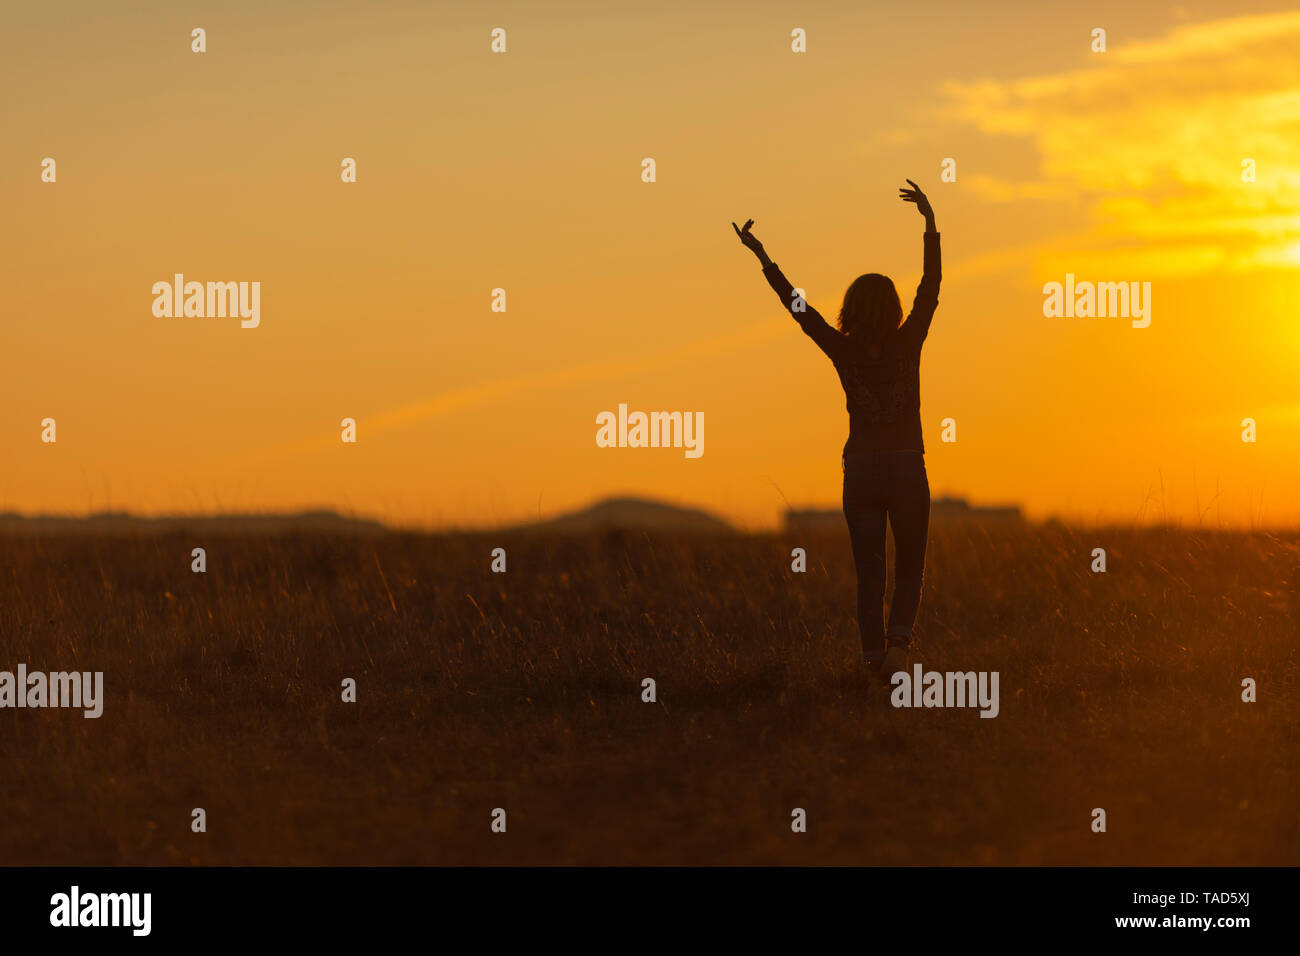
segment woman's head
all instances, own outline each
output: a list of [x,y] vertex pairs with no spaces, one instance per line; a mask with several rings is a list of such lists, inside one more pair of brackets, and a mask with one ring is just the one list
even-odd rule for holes
[[879,350],[902,324],[903,314],[900,300],[892,280],[883,275],[874,273],[860,276],[851,283],[845,295],[838,319],[840,331],[874,351]]

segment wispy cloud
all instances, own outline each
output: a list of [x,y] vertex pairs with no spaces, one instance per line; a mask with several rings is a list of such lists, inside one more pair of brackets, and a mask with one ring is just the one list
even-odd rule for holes
[[[1079,253],[1106,251],[1107,256],[1123,255],[1126,242],[1149,271],[1168,273],[1221,269],[1236,270],[1295,265],[1294,250],[1300,239],[1300,154],[1295,147],[1300,126],[1300,11],[1273,15],[1241,17],[1181,26],[1156,39],[1125,43],[1112,35],[1113,51],[1094,55],[1089,67],[1010,81],[950,82],[942,88],[949,100],[942,112],[947,121],[974,126],[987,135],[1030,137],[1040,156],[1038,177],[1020,181],[979,174],[969,180],[973,190],[988,202],[1055,200],[1083,203],[1090,227]],[[1255,160],[1257,182],[1242,182],[1242,161]]]
[[[679,347],[631,361],[597,361],[567,365],[534,374],[504,377],[438,394],[422,401],[392,408],[367,415],[358,422],[368,437],[432,420],[454,413],[527,394],[612,381],[622,381],[632,376],[695,360],[716,357],[756,346],[791,334],[791,322],[767,318],[729,332],[703,337]],[[337,447],[340,435],[336,428],[324,427],[319,434],[253,451],[248,456],[249,461],[267,461]],[[593,410],[592,425],[594,435],[595,422]]]

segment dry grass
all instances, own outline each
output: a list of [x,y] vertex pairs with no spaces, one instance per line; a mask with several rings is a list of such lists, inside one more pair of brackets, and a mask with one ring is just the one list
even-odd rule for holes
[[[66,710],[0,710],[0,860],[9,864],[749,863],[1290,864],[1300,862],[1294,773],[1297,727],[1300,540],[1293,536],[1165,531],[1087,532],[954,525],[934,528],[918,640],[926,665],[942,670],[991,669],[1001,672],[1001,716],[987,721],[972,710],[893,710],[870,698],[857,659],[847,538],[793,541],[781,536],[651,539],[635,534],[572,539],[409,536],[191,540],[180,537],[0,540],[0,669],[105,671],[105,716],[95,721]],[[490,548],[508,547],[509,573],[488,573]],[[808,574],[789,572],[791,545],[809,548]],[[208,574],[190,573],[193,545],[208,547]],[[508,834],[488,831],[492,807],[508,809]],[[1090,550],[1108,549],[1109,573],[1090,574]],[[358,678],[359,703],[340,703],[340,681]],[[1091,808],[1107,808],[1109,833],[1090,832]],[[189,832],[191,807],[208,811],[208,833]],[[790,833],[790,810],[807,809],[809,833]],[[1259,703],[1241,703],[1240,680],[1258,680]],[[659,704],[640,701],[641,679],[658,681]]]

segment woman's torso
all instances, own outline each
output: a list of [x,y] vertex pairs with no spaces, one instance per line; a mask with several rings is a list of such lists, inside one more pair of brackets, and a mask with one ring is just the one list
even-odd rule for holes
[[920,349],[901,333],[876,356],[854,343],[832,358],[845,394],[850,421],[850,434],[844,450],[845,455],[858,452],[896,450],[924,451],[920,415],[919,372]]

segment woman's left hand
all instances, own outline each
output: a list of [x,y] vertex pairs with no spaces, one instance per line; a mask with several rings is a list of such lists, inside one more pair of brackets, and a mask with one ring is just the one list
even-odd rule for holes
[[900,187],[900,198],[907,202],[915,203],[919,211],[929,220],[933,219],[934,213],[928,198],[917,184],[909,179],[905,181],[913,188],[909,189]]

